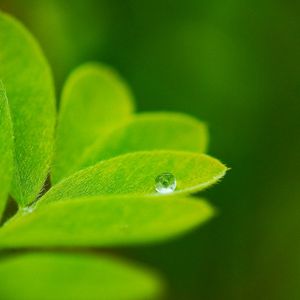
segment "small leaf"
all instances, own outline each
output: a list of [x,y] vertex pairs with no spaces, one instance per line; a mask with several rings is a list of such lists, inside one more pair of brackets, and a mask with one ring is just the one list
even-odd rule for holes
[[1,184],[0,193],[0,219],[1,221],[2,214],[5,207],[6,202],[10,188],[12,178],[13,166],[13,156],[12,152],[13,146],[13,138],[12,131],[10,114],[8,104],[4,87],[0,80],[0,180]]
[[41,51],[33,37],[17,21],[6,15],[0,12],[0,77],[6,89],[13,130],[14,140],[14,172],[11,193],[20,205],[24,206],[32,201],[36,198],[42,187],[47,175],[52,154],[54,128],[55,120],[55,104],[54,89],[51,75],[49,67]]
[[212,208],[206,201],[196,199],[169,196],[161,197],[145,197],[97,196],[72,199],[51,203],[25,215],[19,214],[7,223],[0,231],[0,247],[6,247],[15,248],[19,247],[92,246],[115,246],[153,242],[170,238],[189,230],[211,218],[214,212]]
[[207,155],[188,152],[172,151],[148,151],[143,152],[136,152],[119,156],[115,158],[100,162],[94,166],[82,170],[67,178],[49,190],[39,201],[37,205],[42,205],[54,201],[58,201],[62,199],[87,196],[121,194],[138,195],[158,195],[155,191],[155,178],[160,174],[166,172],[170,172],[176,177],[177,183],[177,188],[175,193],[189,193],[199,191],[213,184],[223,177],[226,171],[226,167],[217,160]]
[[130,118],[133,110],[133,103],[130,91],[115,72],[108,68],[97,64],[86,64],[75,70],[70,76],[66,83],[63,91],[58,123],[56,143],[56,151],[52,171],[52,181],[55,183],[72,173],[76,165],[86,149],[96,141],[102,141],[114,128]]
[[197,120],[187,115],[176,113],[143,113],[137,115],[126,124],[116,130],[105,140],[101,139],[89,148],[82,160],[77,169],[79,170],[85,167],[93,165],[99,161],[130,152],[152,150],[179,150],[199,152],[205,152],[207,147],[208,137],[206,126]]
[[110,300],[129,300],[152,299],[157,297],[162,287],[158,277],[155,276],[152,272],[108,256],[87,256],[75,254],[33,253],[22,255],[9,257],[5,260],[1,261],[0,268],[0,298],[4,300],[17,300],[21,299],[28,300],[36,299],[51,300],[55,299],[72,300],[97,300],[101,299]]

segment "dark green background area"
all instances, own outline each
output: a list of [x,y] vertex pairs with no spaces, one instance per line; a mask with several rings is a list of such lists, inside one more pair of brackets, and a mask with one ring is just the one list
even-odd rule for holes
[[0,8],[11,13],[23,21],[39,40],[51,63],[59,91],[66,76],[72,68],[87,60],[99,60],[116,68],[131,85],[137,100],[138,110],[171,110],[189,113],[207,122],[210,128],[211,140],[209,153],[220,159],[232,168],[222,183],[204,193],[219,210],[218,216],[203,227],[179,239],[159,245],[146,246],[122,250],[125,254],[158,269],[168,279],[169,287],[167,299],[243,300],[252,299],[292,300],[300,299],[300,193],[299,188],[300,120],[300,2],[259,0],[251,1],[230,0],[142,1],[113,0],[108,1],[0,0]]

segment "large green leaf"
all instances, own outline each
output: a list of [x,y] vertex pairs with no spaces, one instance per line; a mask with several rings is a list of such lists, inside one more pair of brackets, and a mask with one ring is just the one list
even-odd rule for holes
[[72,73],[67,81],[63,91],[59,115],[56,143],[55,157],[52,172],[52,181],[55,183],[72,173],[76,165],[87,148],[92,145],[95,141],[102,141],[114,128],[130,118],[133,108],[133,104],[130,91],[115,72],[108,68],[97,64],[87,64],[78,68]]
[[125,125],[117,129],[103,141],[102,139],[89,148],[79,165],[78,170],[96,163],[102,160],[126,153],[145,150],[181,150],[199,152],[203,152],[207,149],[208,136],[206,126],[196,119],[184,114],[176,113],[143,113],[137,115]]
[[208,203],[202,200],[172,196],[158,197],[148,197],[97,196],[91,197],[79,198],[56,202],[38,208],[31,213],[24,214],[20,213],[6,224],[0,231],[0,247],[14,248],[19,247],[72,246],[110,246],[135,244],[158,241],[175,236],[200,224],[210,218],[213,214],[213,209]]
[[52,154],[54,128],[55,120],[55,101],[53,84],[51,74],[47,63],[39,47],[31,35],[17,21],[6,15],[0,12],[0,78],[3,82],[6,89],[12,121],[14,138],[14,172],[11,192],[14,197],[21,206],[28,204],[36,198],[42,187],[47,175]]
[[12,154],[13,140],[11,124],[11,120],[8,106],[8,102],[6,96],[4,87],[0,79],[0,180],[1,184],[0,193],[0,221],[4,209],[10,188],[12,178],[13,164],[13,156]]
[[134,152],[103,161],[93,166],[80,171],[69,177],[50,189],[41,199],[38,203],[39,206],[54,201],[58,201],[62,199],[79,197],[83,196],[106,195],[116,194],[145,195],[157,195],[155,188],[155,178],[162,173],[169,172],[175,176],[177,181],[177,188],[175,193],[189,193],[199,191],[218,181],[226,173],[226,167],[217,160],[207,155],[189,152],[171,151],[147,151],[143,152]]
[[152,272],[108,256],[89,256],[69,254],[39,253],[34,253],[9,257],[0,262],[0,298],[4,300],[36,300],[40,299],[47,300],[129,300],[154,299],[160,292],[161,288],[161,284],[159,280]]

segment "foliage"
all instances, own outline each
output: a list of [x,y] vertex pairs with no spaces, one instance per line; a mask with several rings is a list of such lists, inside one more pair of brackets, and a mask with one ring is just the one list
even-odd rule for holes
[[20,206],[25,206],[34,200],[41,189],[46,179],[49,169],[53,149],[53,139],[55,119],[55,102],[53,82],[49,67],[39,47],[30,34],[17,22],[9,17],[2,14],[0,20],[0,45],[1,43],[0,61],[1,67],[0,72],[0,76],[7,94],[13,129],[14,143],[14,171],[11,190],[11,193]]
[[5,261],[1,263],[0,279],[1,283],[1,299],[11,300],[28,299],[43,299],[47,300],[60,299],[68,300],[91,299],[100,299],[98,298],[117,300],[138,300],[156,296],[161,285],[157,277],[151,272],[143,270],[139,267],[122,262],[115,258],[104,255],[98,258],[90,256],[74,254],[37,253],[35,254],[27,254],[14,258],[9,258]]
[[13,140],[10,116],[6,94],[2,83],[0,80],[0,117],[1,115],[0,122],[0,167],[1,165],[0,172],[1,183],[0,196],[0,220],[5,206],[7,197],[9,192],[12,178],[12,169],[13,159],[12,154]]
[[[193,198],[189,195],[210,186],[223,177],[227,169],[221,162],[203,153],[206,149],[208,137],[206,127],[203,123],[191,117],[176,113],[154,113],[134,114],[132,96],[126,85],[116,73],[104,66],[92,63],[81,66],[73,72],[67,81],[63,91],[55,139],[54,140],[55,103],[52,79],[48,65],[35,40],[21,25],[10,17],[0,14],[0,41],[3,46],[0,51],[1,70],[0,75],[2,82],[0,97],[0,127],[1,180],[4,184],[0,196],[1,209],[9,192],[20,208],[17,214],[6,222],[0,230],[0,245],[1,249],[30,247],[41,248],[48,246],[62,247],[113,246],[154,242],[173,237],[195,227],[213,216],[213,209],[206,201]],[[56,254],[44,255],[33,253],[29,255],[7,258],[0,265],[1,281],[8,282],[0,291],[0,296],[15,300],[13,292],[18,283],[11,282],[16,271],[23,284],[19,292],[29,299],[33,297],[44,298],[44,288],[55,285],[66,276],[72,281],[78,281],[80,268],[93,279],[88,286],[81,287],[106,299],[116,299],[116,287],[125,299],[148,298],[159,292],[160,285],[154,275],[105,257],[65,256]],[[155,190],[155,177],[166,171],[176,175],[177,187],[174,193],[167,196],[158,194]],[[33,270],[41,275],[43,268],[50,268],[50,273],[42,279],[42,286],[29,285],[31,281],[28,274]],[[65,298],[80,297],[76,291],[59,285],[57,290],[47,289],[48,297],[64,292]],[[53,185],[47,193],[42,189],[51,164],[50,174]],[[98,285],[93,277],[99,276],[100,270],[104,270],[102,283]],[[63,268],[64,261],[68,268]]]

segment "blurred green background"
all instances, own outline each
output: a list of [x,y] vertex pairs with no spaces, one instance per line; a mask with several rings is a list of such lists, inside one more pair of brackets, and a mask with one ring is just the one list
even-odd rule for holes
[[300,300],[300,193],[299,189],[300,119],[300,2],[288,0],[284,1],[194,0],[153,1],[125,0],[98,1],[94,0],[74,1],[48,0],[0,0],[0,8],[11,13],[23,21],[39,40],[53,67],[58,93],[69,71],[82,62],[89,60],[102,61],[116,68],[129,83],[136,97],[139,110],[168,110],[181,111],[194,115],[208,123],[211,136],[210,153],[228,164],[232,169],[221,184],[204,193],[219,210],[219,215],[203,227],[179,239],[162,244],[120,250],[123,254],[156,268],[167,278],[169,287],[166,299],[191,299],[222,300],[249,299]]

